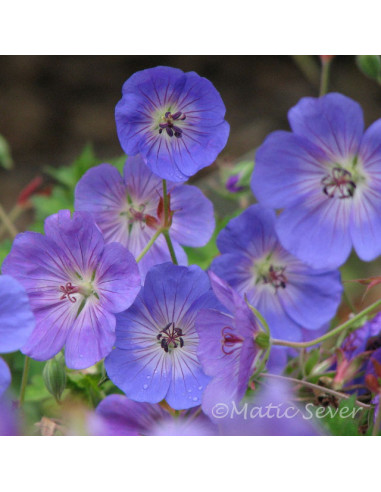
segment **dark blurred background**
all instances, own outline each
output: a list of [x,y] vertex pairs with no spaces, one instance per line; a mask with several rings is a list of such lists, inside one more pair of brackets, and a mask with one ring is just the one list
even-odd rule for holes
[[[0,195],[2,204],[7,208],[11,206],[20,190],[47,165],[54,166],[69,164],[81,151],[86,143],[91,142],[100,160],[121,154],[114,123],[114,106],[120,98],[122,83],[136,71],[161,64],[178,67],[185,71],[193,70],[211,80],[220,92],[227,108],[227,119],[231,126],[230,140],[222,155],[223,160],[228,161],[236,159],[258,146],[270,131],[282,128],[287,129],[287,110],[305,95],[314,96],[318,95],[319,75],[319,58],[275,56],[32,56],[1,56],[0,61],[0,132],[9,142],[15,164],[13,171],[0,170]],[[363,107],[367,124],[381,116],[381,91],[378,85],[364,76],[357,68],[354,57],[336,57],[332,64],[330,90],[337,90],[359,101]]]

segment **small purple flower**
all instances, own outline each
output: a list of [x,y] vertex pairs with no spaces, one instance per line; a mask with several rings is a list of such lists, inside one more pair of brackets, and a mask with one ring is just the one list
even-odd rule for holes
[[91,366],[106,356],[112,349],[115,339],[115,314],[129,307],[134,300],[140,288],[140,280],[137,265],[132,255],[121,244],[113,243],[105,245],[102,234],[89,214],[76,212],[71,219],[70,211],[64,210],[48,218],[45,223],[45,235],[33,232],[22,233],[16,237],[12,249],[3,264],[3,272],[14,276],[26,289],[36,321],[36,327],[21,351],[37,360],[46,360],[51,358],[65,346],[65,357],[67,366],[74,369],[81,369]]
[[[103,164],[89,170],[81,179],[77,185],[75,195],[75,210],[91,213],[101,230],[107,243],[115,241],[128,248],[135,258],[139,255],[157,230],[162,226],[163,204],[162,180],[153,174],[147,167],[140,156],[129,157],[124,168],[124,178],[111,164]],[[210,239],[215,227],[215,223],[212,203],[205,197],[199,189],[193,186],[167,183],[170,200],[170,208],[169,212],[172,216],[172,224],[170,228],[170,234],[177,258],[180,264],[187,264],[187,257],[180,244],[193,247],[204,246]],[[151,267],[157,264],[170,261],[170,256],[164,236],[160,235],[139,263],[140,271],[143,277]]]
[[207,375],[213,378],[205,390],[202,403],[203,410],[209,415],[215,404],[225,402],[240,401],[246,392],[250,378],[253,374],[258,357],[262,352],[255,342],[255,338],[260,331],[256,320],[252,312],[244,300],[226,283],[210,272],[210,279],[213,290],[217,298],[223,306],[223,310],[217,309],[203,309],[198,313],[195,324],[199,339],[198,356],[204,371]]
[[381,313],[377,313],[374,318],[366,322],[362,327],[357,329],[347,337],[342,345],[342,348],[347,358],[351,359],[366,351],[374,351],[381,347]]
[[304,98],[288,112],[288,116],[292,132],[278,131],[271,134],[257,151],[255,168],[252,177],[252,190],[261,204],[277,209],[284,209],[275,228],[284,247],[297,257],[316,268],[336,268],[345,262],[353,246],[361,260],[369,261],[381,254],[381,215],[379,211],[381,207],[381,119],[377,121],[364,132],[363,114],[360,106],[352,100],[340,94],[332,93],[320,98]]
[[165,399],[173,409],[185,409],[200,405],[202,393],[210,378],[203,372],[197,356],[198,338],[194,323],[198,311],[203,308],[214,307],[218,304],[210,288],[208,277],[198,266],[184,267],[166,263],[154,267],[148,272],[144,286],[131,308],[117,316],[116,337],[115,348],[105,360],[105,367],[110,378],[130,399],[143,402],[156,403]]
[[341,298],[342,289],[339,271],[314,270],[287,252],[279,243],[275,230],[276,218],[274,212],[259,205],[252,205],[239,216],[231,220],[217,238],[217,244],[222,254],[213,261],[211,268],[219,277],[225,280],[241,295],[247,295],[249,301],[266,319],[273,337],[296,341],[302,338],[302,329],[317,330],[330,321],[335,314]]
[[139,435],[152,436],[196,436],[217,435],[217,428],[204,413],[198,413],[198,410],[191,410],[174,417],[167,411],[157,404],[142,403],[133,401],[121,395],[114,394],[106,397],[97,407],[95,418],[90,418],[90,425],[91,433],[96,435],[117,436],[135,436]]
[[[18,350],[23,346],[34,329],[35,323],[34,317],[30,308],[27,294],[21,284],[13,278],[7,275],[0,275],[0,353],[12,352]],[[4,361],[0,358],[0,395],[4,392],[9,385],[11,380],[11,375],[8,367]]]
[[201,169],[212,164],[226,144],[229,133],[229,125],[224,119],[226,109],[220,95],[211,82],[193,72],[185,73],[178,69],[159,66],[134,73],[125,83],[122,92],[122,98],[117,105],[115,112],[118,136],[123,150],[129,155],[141,154],[145,162],[154,173],[162,178],[177,182],[184,181]]
[[237,193],[244,190],[245,189],[243,186],[239,186],[238,184],[240,180],[240,175],[238,174],[234,175],[232,175],[227,179],[226,184],[226,189],[232,193]]

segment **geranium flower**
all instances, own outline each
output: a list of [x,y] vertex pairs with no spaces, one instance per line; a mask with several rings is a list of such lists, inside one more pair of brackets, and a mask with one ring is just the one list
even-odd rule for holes
[[105,360],[105,366],[110,379],[132,400],[152,403],[156,403],[165,399],[173,409],[185,409],[200,405],[202,394],[209,379],[203,372],[197,356],[198,337],[194,325],[195,317],[201,308],[217,306],[217,301],[211,291],[208,276],[197,266],[184,267],[166,263],[153,267],[147,274],[144,286],[131,308],[117,316],[116,337],[115,348]]
[[119,243],[105,244],[102,234],[89,214],[76,212],[71,219],[70,211],[64,210],[48,218],[45,223],[45,235],[33,232],[22,233],[16,237],[11,251],[3,263],[3,272],[14,276],[26,289],[36,321],[36,327],[21,351],[37,360],[46,360],[51,358],[65,346],[65,357],[67,366],[76,369],[89,367],[103,358],[111,351],[115,338],[115,313],[123,311],[132,304],[140,288],[140,280],[137,265],[132,255]]
[[381,216],[379,212],[381,208],[381,119],[372,124],[364,133],[363,113],[360,106],[352,100],[340,94],[332,93],[320,98],[304,98],[287,114],[293,132],[278,131],[271,134],[257,151],[255,168],[252,177],[252,189],[259,202],[270,207],[284,210],[280,216],[276,228],[280,241],[286,249],[303,261],[317,268],[336,268],[345,262],[353,246],[361,259],[367,261],[374,259],[381,253]]
[[122,147],[128,156],[140,153],[148,166],[154,173],[162,178],[177,182],[184,181],[201,169],[212,164],[226,144],[229,133],[229,125],[224,119],[226,109],[220,95],[211,82],[193,72],[185,73],[178,69],[160,66],[135,73],[123,85],[122,98],[117,105],[115,112],[118,136]]
[[90,428],[95,435],[118,436],[124,435],[129,436],[135,435],[156,436],[192,436],[217,435],[217,426],[212,423],[208,417],[204,414],[192,409],[175,417],[159,405],[132,401],[122,395],[113,394],[106,397],[97,407],[95,417],[90,418]]
[[302,328],[310,330],[318,330],[334,317],[341,298],[342,289],[339,271],[315,270],[303,263],[285,250],[279,242],[275,230],[276,218],[274,212],[259,205],[252,205],[239,216],[231,220],[217,238],[217,245],[222,255],[213,260],[211,268],[219,277],[225,280],[242,296],[246,295],[249,301],[266,319],[273,337],[296,341],[302,340]]
[[[34,329],[35,323],[34,317],[30,308],[27,294],[22,286],[13,278],[7,275],[0,275],[0,353],[6,353],[18,350],[23,346]],[[7,365],[0,357],[0,395],[4,392],[9,385],[11,380],[11,375]]]
[[[128,158],[124,167],[124,178],[111,164],[103,164],[89,170],[78,182],[75,193],[75,210],[91,213],[101,230],[107,243],[115,241],[125,245],[135,257],[139,255],[158,229],[162,227],[164,219],[162,181],[149,170],[140,156]],[[187,257],[180,244],[193,247],[204,246],[210,239],[215,227],[215,223],[212,203],[203,194],[199,189],[193,186],[168,183],[169,201],[168,214],[171,218],[170,235],[179,264],[187,264]],[[149,250],[139,262],[139,268],[143,277],[152,266],[171,260],[167,244],[162,234],[156,240]]]
[[210,280],[214,293],[222,305],[222,309],[201,309],[197,316],[195,326],[200,339],[198,351],[198,356],[204,371],[207,375],[213,378],[206,388],[203,398],[202,407],[208,415],[216,403],[240,401],[244,395],[258,359],[262,351],[255,341],[260,329],[254,316],[244,299],[240,296],[226,283],[210,272]]

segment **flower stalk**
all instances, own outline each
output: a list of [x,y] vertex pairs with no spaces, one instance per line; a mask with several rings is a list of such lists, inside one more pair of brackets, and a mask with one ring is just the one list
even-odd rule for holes
[[[306,348],[311,347],[328,339],[339,334],[343,331],[351,327],[357,323],[357,321],[381,305],[381,298],[348,320],[344,323],[340,325],[326,334],[322,336],[307,342],[292,342],[284,340],[272,339],[272,345],[284,346],[296,348]],[[358,328],[361,326],[359,324]]]

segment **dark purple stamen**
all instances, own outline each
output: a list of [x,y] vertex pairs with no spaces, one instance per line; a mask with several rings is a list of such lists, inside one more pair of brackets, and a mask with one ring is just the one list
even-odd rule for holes
[[[160,342],[161,348],[163,348],[165,352],[168,352],[170,344],[172,343],[173,348],[177,348],[179,344],[181,348],[185,345],[184,344],[182,329],[175,327],[175,322],[169,322],[160,332],[157,336],[157,338]],[[172,330],[171,328],[172,325]]]
[[174,125],[174,121],[182,121],[186,119],[186,115],[178,111],[172,115],[169,111],[166,112],[162,123],[159,123],[159,135],[165,129],[168,136],[171,137],[175,136],[177,138],[182,138],[183,131],[179,126]]
[[339,167],[332,168],[331,174],[326,176],[320,181],[323,186],[323,191],[330,199],[336,196],[340,199],[350,198],[353,197],[356,186],[355,182],[352,179],[352,174],[348,171],[344,169]]
[[271,265],[267,274],[262,276],[263,283],[268,284],[266,283],[270,283],[276,290],[281,287],[282,289],[286,288],[287,282],[287,278],[284,273],[285,271],[285,267],[275,267]]
[[75,297],[71,297],[73,293],[78,293],[79,291],[78,287],[72,285],[71,282],[67,282],[65,286],[61,285],[60,287],[60,291],[64,293],[63,294],[60,298],[61,301],[67,297],[67,298],[70,302],[75,303],[77,299]]
[[234,352],[234,350],[239,347],[236,347],[236,345],[243,342],[243,339],[232,332],[232,328],[227,326],[221,330],[222,337],[221,341],[222,349],[225,355],[229,355]]

